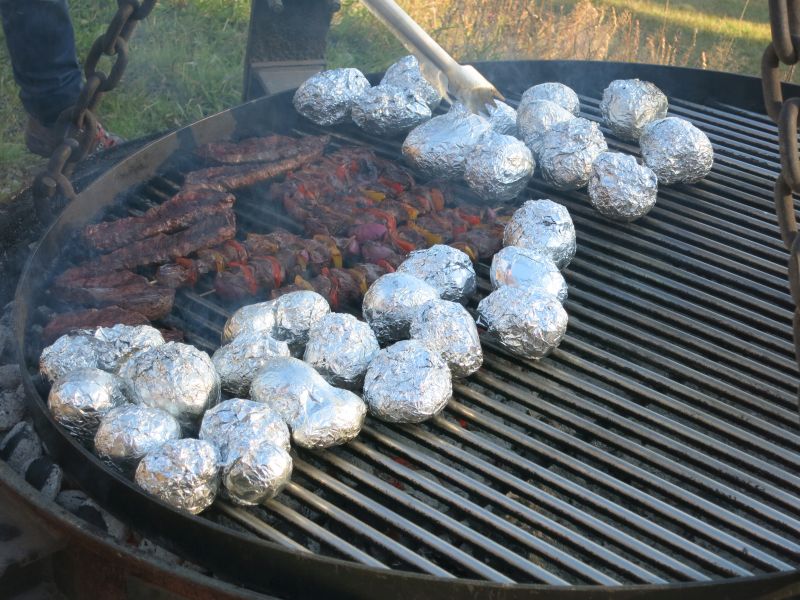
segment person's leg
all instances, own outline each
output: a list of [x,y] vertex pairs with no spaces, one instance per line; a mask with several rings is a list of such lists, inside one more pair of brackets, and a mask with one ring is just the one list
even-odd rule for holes
[[3,27],[16,81],[20,88],[20,99],[27,112],[44,126],[52,125],[61,112],[76,101],[82,87],[82,75],[76,54],[74,34],[66,0],[0,0],[0,9]]

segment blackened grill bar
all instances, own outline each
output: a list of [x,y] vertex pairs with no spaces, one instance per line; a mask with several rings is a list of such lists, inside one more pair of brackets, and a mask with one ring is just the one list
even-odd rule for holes
[[[53,426],[28,371],[26,379],[40,430],[68,470],[117,515],[145,531],[158,527],[161,538],[217,574],[239,583],[283,593],[310,592],[350,597],[400,594],[412,597],[552,597],[618,585],[653,584],[648,597],[657,598],[676,582],[709,582],[712,588],[680,588],[685,597],[756,597],[746,581],[760,578],[768,586],[774,573],[797,574],[800,557],[800,439],[795,402],[796,367],[791,344],[791,302],[786,284],[785,257],[772,207],[772,179],[779,169],[775,128],[757,112],[758,80],[678,69],[624,65],[543,62],[487,64],[483,67],[514,106],[524,82],[558,79],[578,89],[585,118],[598,120],[598,93],[610,79],[632,77],[652,80],[670,95],[671,112],[694,121],[710,135],[717,159],[713,172],[697,185],[662,188],[654,212],[632,226],[613,226],[592,212],[584,193],[556,193],[535,178],[526,194],[567,204],[578,231],[578,254],[564,274],[570,286],[568,333],[558,351],[541,362],[519,361],[486,342],[484,368],[455,389],[454,399],[441,417],[420,426],[393,426],[370,420],[357,441],[325,453],[298,452],[293,480],[284,494],[255,509],[236,508],[221,501],[204,519],[178,515],[111,474]],[[330,151],[350,145],[367,146],[384,158],[399,160],[398,140],[375,139],[352,127],[324,131],[288,115],[290,95],[278,95],[212,118],[135,157],[118,182],[103,179],[83,193],[44,239],[19,289],[23,353],[30,367],[38,354],[27,307],[38,306],[41,290],[32,275],[54,267],[58,244],[72,227],[81,228],[119,192],[107,215],[142,215],[179,191],[188,172],[200,168],[186,140],[199,144],[276,133],[297,136],[331,134]],[[163,324],[184,331],[188,342],[210,352],[217,347],[223,324],[233,309],[218,296],[207,278],[176,292],[174,311]],[[265,233],[278,228],[303,232],[278,204],[263,201],[264,186],[236,191],[235,217],[240,230]],[[488,292],[487,264],[478,265],[480,296]],[[713,98],[720,88],[738,86],[726,105]],[[636,147],[609,137],[610,147],[636,153]],[[618,598],[633,597],[642,588],[618,587]]]

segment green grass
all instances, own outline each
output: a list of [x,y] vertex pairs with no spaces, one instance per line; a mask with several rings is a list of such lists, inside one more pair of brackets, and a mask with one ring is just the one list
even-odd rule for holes
[[[507,58],[580,57],[667,62],[757,74],[760,57],[769,36],[767,4],[764,0],[595,0],[598,11],[579,0],[435,0],[400,0],[403,5],[461,58],[466,60]],[[140,25],[131,43],[131,60],[120,87],[104,97],[98,114],[107,128],[129,138],[178,127],[238,103],[241,97],[242,67],[249,13],[249,0],[161,0],[149,18]],[[358,0],[345,0],[329,35],[328,61],[330,66],[356,66],[368,72],[381,70],[406,51],[365,10]],[[25,115],[19,103],[4,42],[0,44],[0,203],[20,189],[45,162],[27,153],[22,140]],[[73,1],[72,12],[80,58],[84,57],[95,37],[103,32],[117,5],[110,0]],[[603,43],[577,48],[563,40],[578,31],[579,37],[595,36]],[[584,22],[572,25],[569,20],[577,13]]]

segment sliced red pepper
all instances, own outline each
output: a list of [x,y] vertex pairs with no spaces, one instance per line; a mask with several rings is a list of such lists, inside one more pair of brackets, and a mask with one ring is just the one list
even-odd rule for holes
[[331,307],[336,310],[339,306],[339,290],[340,286],[339,279],[334,275],[330,273],[325,275],[330,279],[331,285],[328,299]]
[[437,188],[428,188],[428,193],[433,205],[434,210],[438,212],[444,210],[445,206],[445,199],[443,193]]
[[367,208],[366,212],[380,218],[384,219],[386,225],[390,232],[390,234],[396,230],[396,220],[394,216],[388,212],[373,208]]
[[384,259],[381,259],[377,261],[376,260],[375,264],[385,269],[387,273],[391,273],[395,272],[395,268],[388,261]]
[[187,282],[190,286],[194,286],[197,282],[198,276],[198,272],[195,265],[194,261],[192,259],[184,258],[175,258],[175,263],[187,270]]
[[279,261],[273,256],[267,255],[263,257],[270,263],[273,280],[275,289],[281,287],[283,280],[283,267]]
[[412,243],[404,239],[399,236],[396,231],[390,231],[389,237],[393,243],[398,249],[407,254],[416,249],[416,246]]
[[236,252],[238,257],[242,260],[246,260],[247,256],[247,251],[243,245],[239,242],[235,240],[231,239],[226,241],[225,244],[233,248]]
[[397,194],[401,193],[405,190],[405,186],[398,182],[392,180],[384,176],[378,178],[379,182],[389,188]]
[[259,287],[252,268],[245,264],[238,262],[233,262],[229,263],[229,267],[239,267],[249,291],[252,295],[256,295],[258,291]]
[[469,213],[458,207],[457,212],[460,217],[468,223],[473,226],[481,224],[481,217],[478,215],[469,214]]

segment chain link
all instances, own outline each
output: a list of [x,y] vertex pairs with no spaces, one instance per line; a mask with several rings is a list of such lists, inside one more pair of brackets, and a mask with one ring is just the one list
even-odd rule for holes
[[790,98],[784,101],[780,70],[781,64],[794,65],[800,62],[800,0],[769,0],[769,6],[772,41],[767,47],[762,57],[762,86],[766,112],[778,126],[781,161],[781,171],[775,183],[774,192],[775,207],[782,239],[789,253],[788,272],[789,287],[795,306],[793,325],[796,358],[800,366],[800,242],[793,193],[800,193],[800,150],[798,146],[798,118],[800,114],[800,98]]
[[[147,17],[155,6],[157,0],[117,0],[117,10],[105,32],[95,40],[87,56],[84,66],[86,82],[75,104],[61,113],[55,125],[57,131],[63,131],[62,141],[52,154],[44,171],[37,176],[34,185],[34,192],[37,197],[37,211],[52,212],[49,202],[58,192],[70,201],[75,198],[75,192],[68,178],[75,164],[82,159],[91,151],[98,132],[99,124],[94,112],[102,96],[116,87],[121,80],[129,59],[128,41],[139,21]],[[98,69],[99,62],[103,56],[113,57],[114,61],[108,74]]]

